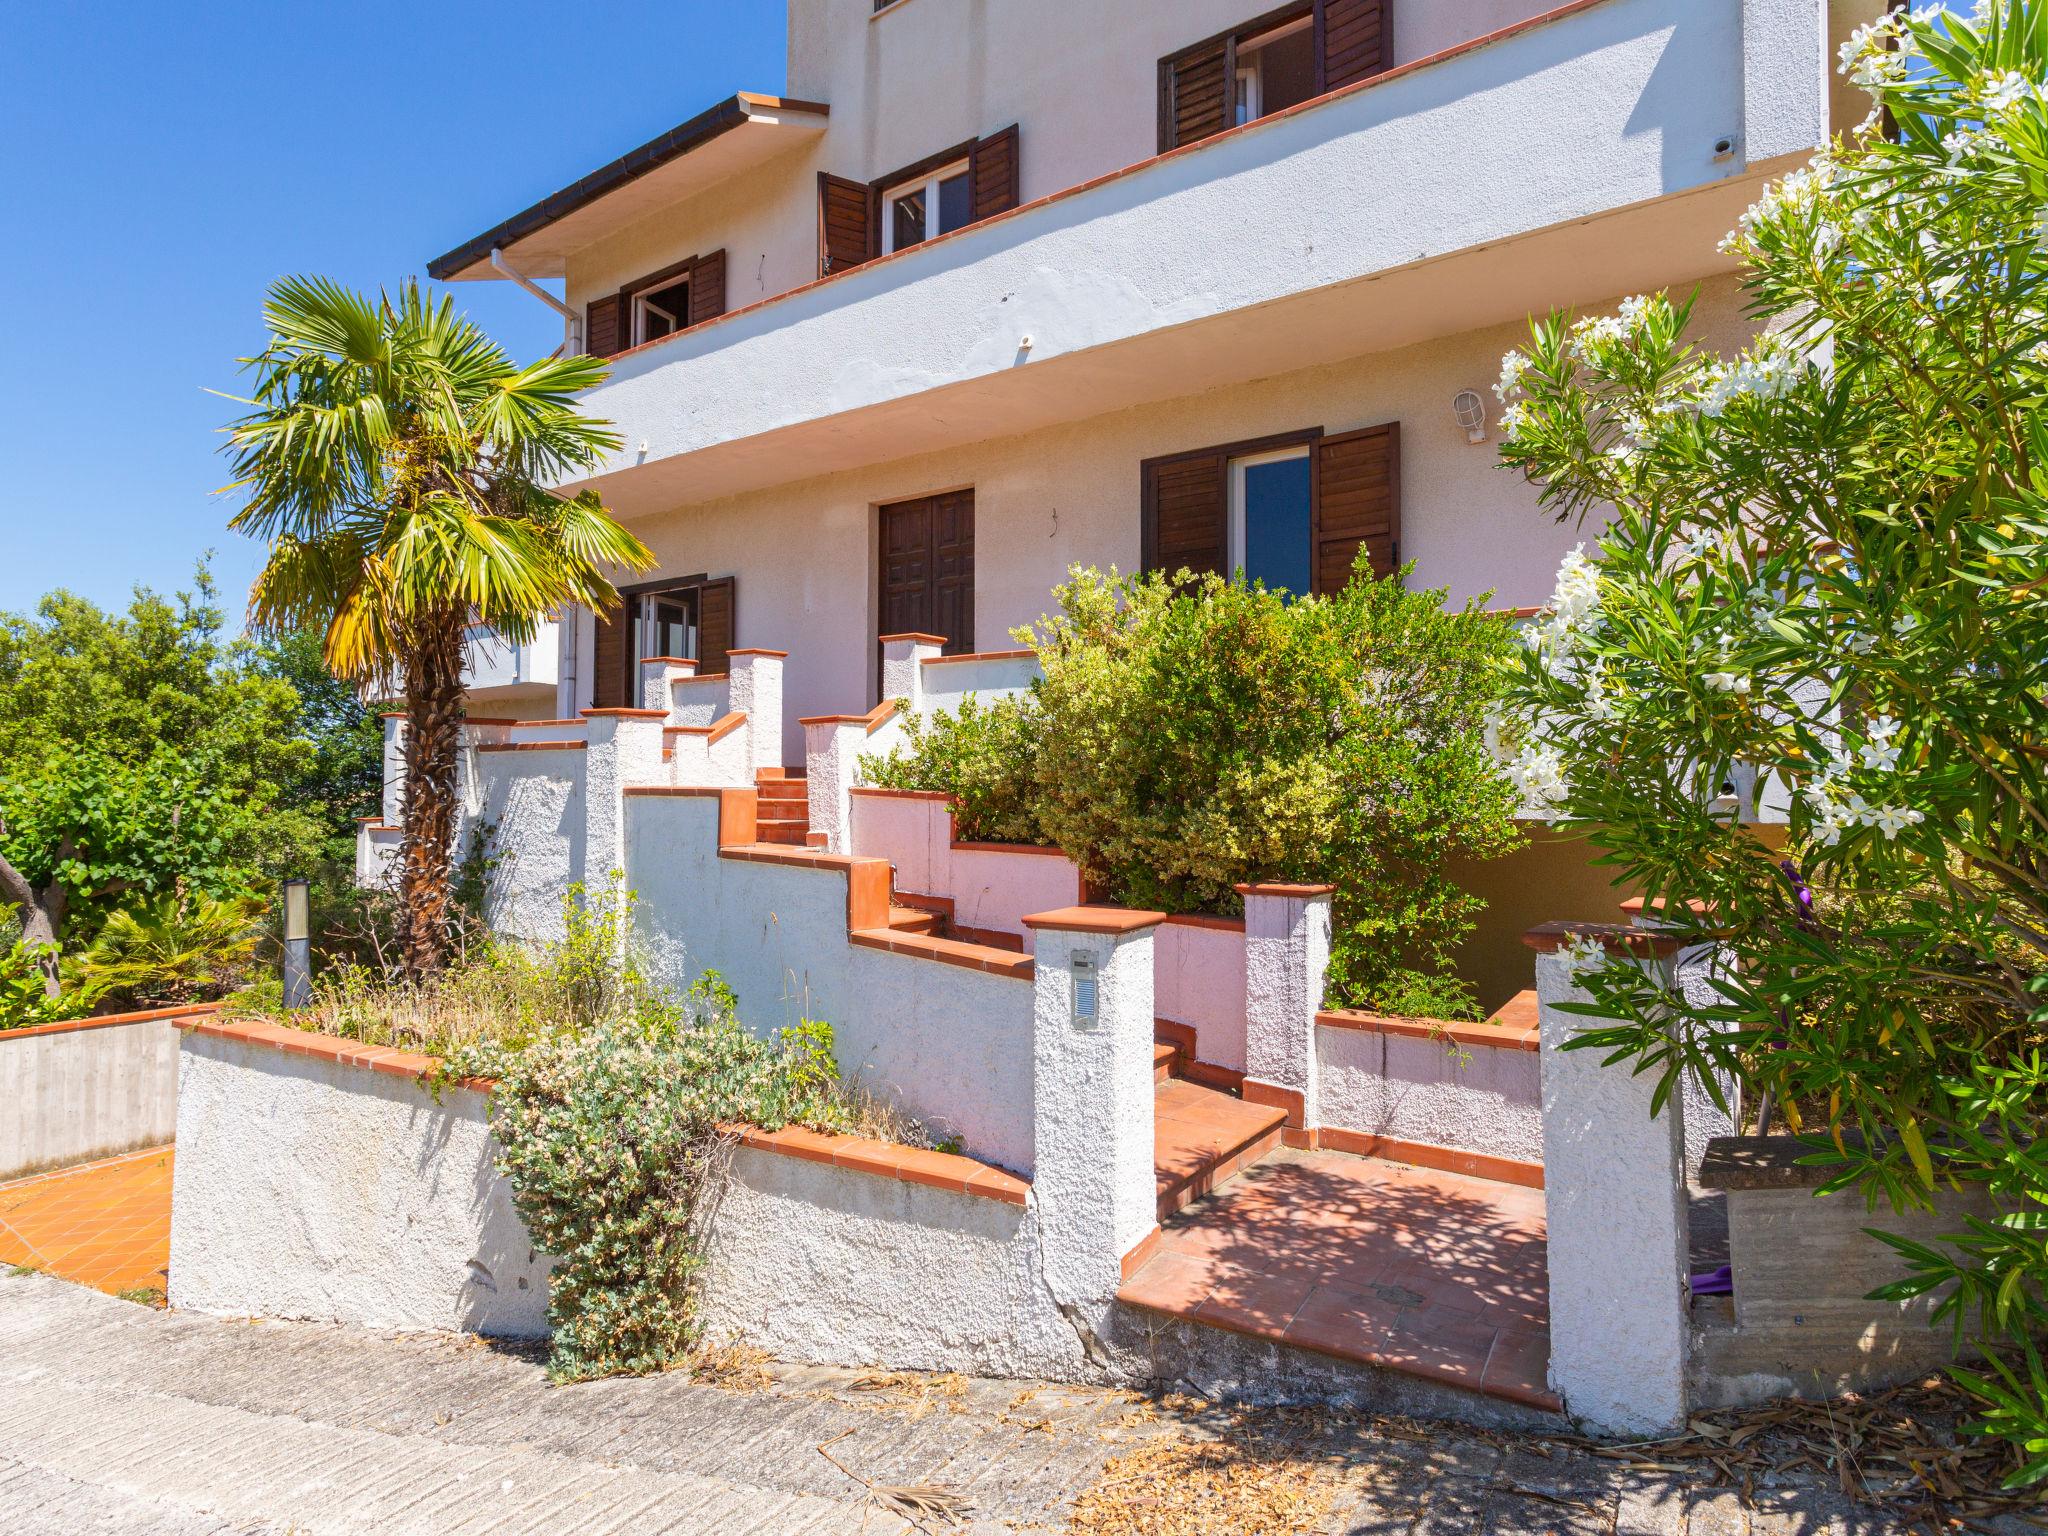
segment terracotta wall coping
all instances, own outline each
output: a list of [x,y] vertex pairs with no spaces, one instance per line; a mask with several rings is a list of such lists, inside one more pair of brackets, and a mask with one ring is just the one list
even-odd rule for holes
[[580,712],[584,718],[666,719],[669,711],[661,709],[613,707],[598,709],[587,709]]
[[996,854],[1014,854],[1055,857],[1065,859],[1066,855],[1060,848],[1044,845],[970,841],[952,841],[949,846],[952,851],[960,852]]
[[1026,928],[1118,935],[1134,933],[1159,926],[1167,919],[1164,912],[1091,904],[1075,906],[1025,916],[1021,919]]
[[[1021,1206],[1026,1203],[1031,1185],[1014,1175],[969,1158],[847,1136],[823,1134],[795,1127],[769,1133],[743,1124],[725,1127],[750,1148]],[[265,1020],[196,1019],[189,1027],[191,1032],[275,1048],[286,1053],[362,1067],[377,1073],[417,1080],[433,1071],[435,1058],[280,1026]],[[488,1094],[497,1086],[492,1078],[461,1079],[459,1086]]]
[[899,789],[864,786],[854,786],[847,792],[852,795],[905,800],[950,802],[951,796],[945,792]]
[[488,743],[479,745],[476,750],[481,753],[565,751],[585,751],[589,745],[588,741],[580,739],[556,741]]
[[[1666,898],[1660,897],[1648,902],[1642,897],[1634,897],[1620,903],[1620,910],[1632,917],[1639,916],[1647,912],[1660,914],[1670,910],[1674,904]],[[1708,910],[1705,901],[1693,899],[1675,903],[1696,916],[1704,915]]]
[[830,715],[800,718],[798,722],[802,727],[835,725],[863,725],[871,735],[896,714],[897,705],[895,700],[886,700],[864,715]]
[[1524,945],[1540,953],[1558,953],[1575,939],[1587,939],[1599,943],[1611,953],[1641,956],[1670,957],[1681,947],[1677,941],[1652,930],[1632,926],[1573,922],[1552,922],[1530,929],[1523,937]]
[[991,662],[1035,657],[1037,653],[1030,649],[978,652],[926,658],[922,662],[923,667],[980,662]]
[[1384,1016],[1358,1010],[1321,1010],[1315,1015],[1318,1026],[1408,1038],[1441,1039],[1462,1046],[1535,1052],[1540,1048],[1540,1034],[1533,1025],[1503,1020],[1497,1016],[1482,1023]]
[[904,643],[938,645],[942,646],[947,643],[947,637],[915,632],[881,635],[878,644]]
[[787,659],[789,653],[782,650],[759,648],[734,648],[727,651],[728,656],[739,656],[760,657],[772,659]]
[[570,718],[568,719],[534,720],[525,720],[510,722],[516,728],[556,728],[579,727],[584,723],[580,718]]
[[744,712],[733,712],[722,717],[711,726],[701,727],[670,726],[665,728],[664,734],[672,736],[700,736],[706,738],[708,743],[716,743],[745,724],[748,718]]
[[163,1020],[208,1017],[226,1005],[216,1002],[161,1008],[98,1016],[31,1027],[0,1031],[0,1044],[10,1041],[68,1033],[73,1033]]
[[905,932],[890,928],[872,928],[849,931],[848,942],[854,946],[885,951],[923,960],[932,961],[1012,979],[1031,980],[1035,975],[1035,962],[1031,956],[966,941]]
[[697,658],[657,656],[641,658],[640,664],[642,668],[653,666],[670,666],[696,668],[699,664]]
[[1262,882],[1234,885],[1234,889],[1239,895],[1293,899],[1307,899],[1334,894],[1336,886],[1332,884]]

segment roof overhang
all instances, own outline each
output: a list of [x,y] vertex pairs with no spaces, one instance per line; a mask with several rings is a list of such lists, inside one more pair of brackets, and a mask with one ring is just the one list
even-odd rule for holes
[[827,105],[741,92],[634,150],[429,263],[428,276],[446,283],[502,277],[489,261],[493,249],[499,250],[529,277],[564,277],[568,255],[648,216],[766,162],[822,134],[829,118]]

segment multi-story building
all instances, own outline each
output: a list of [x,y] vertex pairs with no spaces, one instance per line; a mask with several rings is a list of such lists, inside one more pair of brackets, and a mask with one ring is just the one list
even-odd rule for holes
[[1242,570],[1315,591],[1346,579],[1361,543],[1380,569],[1413,561],[1415,582],[1511,607],[1539,601],[1573,532],[1537,514],[1532,491],[1499,469],[1487,424],[1498,361],[1533,311],[1605,304],[1644,288],[1696,289],[1708,338],[1739,345],[1747,325],[1718,240],[1767,179],[1798,164],[1866,109],[1831,73],[1835,46],[1887,0],[1314,0],[1251,16],[1232,0],[789,0],[787,93],[735,95],[430,263],[437,279],[562,278],[570,344],[616,360],[586,407],[618,425],[625,447],[591,482],[660,559],[614,620],[583,613],[560,630],[557,713],[636,701],[639,657],[689,653],[711,674],[735,646],[788,650],[786,761],[802,762],[801,718],[875,703],[882,632],[931,631],[957,653],[1005,648],[1071,564]]

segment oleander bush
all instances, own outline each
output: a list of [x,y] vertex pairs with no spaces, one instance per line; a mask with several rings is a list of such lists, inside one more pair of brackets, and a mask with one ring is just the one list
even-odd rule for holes
[[869,783],[953,792],[969,835],[1046,842],[1072,857],[1094,885],[1125,905],[1177,912],[1240,912],[1239,883],[1330,882],[1338,889],[1329,996],[1336,1003],[1455,1018],[1475,1016],[1477,1000],[1451,967],[1454,948],[1472,930],[1481,902],[1447,875],[1452,860],[1493,858],[1517,846],[1516,799],[1487,744],[1487,723],[1512,647],[1512,631],[1473,603],[1447,610],[1445,591],[1409,590],[1405,573],[1378,581],[1363,567],[1342,594],[1302,598],[1217,576],[1123,576],[1078,568],[1056,592],[1059,612],[1015,633],[1037,651],[1045,676],[1025,695],[933,719],[893,761],[863,760]]
[[[1718,1097],[1724,1075],[1771,1095],[1832,1176],[1822,1192],[1855,1191],[1875,1211],[1929,1209],[1940,1191],[1984,1190],[1997,1211],[1929,1244],[1890,1238],[1911,1272],[1879,1297],[1939,1296],[1935,1317],[1987,1348],[1989,1365],[1955,1373],[1985,1404],[1980,1430],[2011,1442],[2014,1484],[2048,1480],[2048,1378],[2035,1345],[2048,1323],[2048,697],[2042,686],[2048,639],[2048,2],[1983,0],[1972,17],[1916,6],[1861,30],[1844,49],[1844,66],[1882,108],[1859,134],[1773,186],[1728,240],[1765,333],[1744,355],[1723,360],[1688,340],[1689,304],[1658,295],[1628,301],[1617,315],[1543,321],[1503,368],[1505,458],[1533,478],[1558,516],[1601,519],[1596,548],[1569,557],[1511,690],[1517,778],[1669,912],[1681,943],[1720,943],[1728,956],[1704,1002],[1594,950],[1572,958],[1605,1026],[1578,1043],[1659,1075],[1662,1096],[1688,1074]],[[1786,847],[1757,836],[1732,811],[1751,784],[1790,821]]]

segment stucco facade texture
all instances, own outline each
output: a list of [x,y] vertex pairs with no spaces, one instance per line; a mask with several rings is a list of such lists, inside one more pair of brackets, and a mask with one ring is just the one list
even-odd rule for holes
[[173,1306],[202,1312],[343,1321],[384,1328],[462,1330],[508,1337],[544,1336],[548,1262],[535,1253],[498,1172],[483,1094],[448,1088],[437,1103],[418,1082],[342,1063],[204,1035],[183,1039],[173,1200],[169,1296]]
[[1324,1025],[1316,1030],[1323,1126],[1540,1164],[1544,1158],[1540,1057],[1538,1052],[1454,1044],[1446,1039],[1426,1039]]

